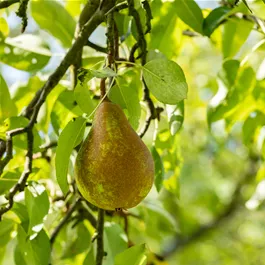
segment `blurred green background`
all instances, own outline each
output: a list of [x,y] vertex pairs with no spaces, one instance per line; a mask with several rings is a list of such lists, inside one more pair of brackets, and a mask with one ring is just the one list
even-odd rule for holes
[[[116,213],[110,213],[106,216],[105,231],[105,242],[108,255],[104,264],[113,264],[114,255],[125,250],[128,242],[135,245],[146,244],[146,262],[150,265],[178,265],[261,265],[265,264],[265,214],[264,210],[265,188],[264,145],[265,129],[265,40],[265,4],[261,1],[247,1],[251,12],[242,1],[237,6],[231,1],[196,1],[198,6],[192,10],[189,1],[188,7],[192,15],[199,16],[196,8],[200,9],[204,19],[194,24],[185,11],[177,8],[180,1],[154,1],[150,2],[153,15],[152,30],[147,39],[150,60],[161,55],[178,63],[184,71],[189,88],[187,100],[173,106],[163,104],[152,96],[155,105],[164,108],[159,121],[153,121],[143,139],[150,149],[154,143],[159,160],[160,177],[146,199],[138,206],[129,210],[128,225],[124,225],[124,218]],[[93,264],[93,248],[91,240],[95,230],[85,217],[84,210],[79,209],[58,235],[50,258],[49,236],[73,201],[73,196],[64,201],[55,199],[62,195],[56,180],[55,165],[55,149],[48,150],[47,157],[35,157],[33,164],[33,173],[29,180],[46,188],[48,211],[43,220],[45,233],[32,251],[43,261],[27,263],[25,259],[25,248],[19,251],[21,229],[30,219],[25,208],[24,192],[19,193],[16,198],[15,210],[7,213],[0,225],[0,261],[3,265],[24,264],[44,264],[48,259],[53,265]],[[20,33],[20,19],[16,17],[14,6],[1,11],[0,73],[7,84],[14,107],[7,119],[20,113],[60,62],[70,45],[75,24],[60,22],[62,15],[58,17],[59,24],[65,25],[68,33],[56,32],[57,27],[47,22],[53,21],[52,10],[59,10],[53,7],[48,12],[52,16],[47,18],[37,2],[29,6],[29,24],[25,33],[37,37],[45,43],[40,45],[31,38],[27,42],[47,50],[28,49],[9,52],[8,46]],[[38,118],[37,130],[39,145],[58,140],[58,135],[72,118],[83,114],[82,110],[72,107],[73,93],[69,88],[69,72],[50,95]],[[6,184],[5,178],[17,180],[23,169],[25,149],[25,138],[21,137],[15,145],[15,155],[0,179],[0,203],[6,203],[4,195],[14,182]],[[136,89],[140,101],[142,94],[139,82],[140,74],[136,67],[129,71],[121,67],[120,72],[126,82]],[[75,22],[85,1],[63,1],[58,3]],[[102,60],[105,55],[88,48],[88,64],[83,57],[83,62],[87,68]],[[105,47],[105,25],[101,25],[92,35],[90,40]],[[215,19],[204,22],[210,13],[220,7],[238,11],[224,18],[219,14],[214,14]],[[135,40],[132,32],[121,46],[121,55],[127,57]],[[127,12],[123,10],[117,20],[122,28],[126,29]],[[138,133],[145,121],[146,108],[142,103],[138,129]],[[69,179],[73,180],[73,165],[76,154],[74,150],[70,158]],[[90,95],[98,95],[98,81],[91,81]],[[0,134],[4,135],[7,121],[1,116]],[[20,44],[9,45],[21,48],[26,43],[24,39]],[[206,33],[214,27],[209,37]],[[65,38],[70,33],[69,41]],[[95,216],[95,211],[88,209]],[[39,154],[40,148],[34,153]]]

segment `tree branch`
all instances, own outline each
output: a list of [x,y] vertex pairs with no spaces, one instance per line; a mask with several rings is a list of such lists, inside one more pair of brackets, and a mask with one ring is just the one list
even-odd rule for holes
[[5,141],[0,139],[0,158],[1,160],[6,150],[6,142]]
[[20,0],[4,0],[6,1],[1,1],[0,4],[0,9],[6,8],[16,3],[20,2]]
[[35,115],[37,114],[41,106],[52,89],[56,86],[67,70],[71,64],[75,61],[76,53],[80,48],[80,47],[84,46],[88,38],[95,29],[104,21],[105,15],[112,6],[108,3],[105,4],[107,5],[103,5],[102,8],[98,8],[91,18],[86,22],[83,28],[70,49],[68,51],[61,63],[55,71],[49,78],[42,88],[38,91],[22,115],[29,118],[34,114],[34,106],[36,110]]
[[104,225],[104,215],[105,213],[103,209],[98,209],[98,215],[97,232],[97,250],[96,261],[96,265],[102,265],[104,254],[104,243],[103,239]]
[[113,66],[115,54],[114,43],[114,16],[113,12],[110,12],[107,16],[107,40],[108,58],[108,66],[111,67]]

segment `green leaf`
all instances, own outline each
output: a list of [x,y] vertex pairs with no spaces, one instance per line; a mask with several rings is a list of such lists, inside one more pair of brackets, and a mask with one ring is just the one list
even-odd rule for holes
[[20,225],[22,226],[25,231],[28,231],[29,223],[29,217],[27,208],[24,204],[17,202],[15,202],[12,208],[12,210],[17,216],[20,220],[21,221]]
[[[110,265],[114,264],[114,260],[116,255],[123,252],[127,248],[128,242],[127,238],[122,228],[118,224],[114,223],[106,222],[104,225],[104,249],[107,253],[107,255],[104,259],[104,265]],[[115,242],[115,244],[112,243]]]
[[28,34],[24,34],[14,38],[7,38],[4,42],[0,42],[0,55],[1,53],[0,62],[4,63],[20,70],[29,71],[37,71],[43,68],[50,60],[51,54],[47,46],[40,37]]
[[6,22],[5,18],[1,17],[0,20],[0,34],[1,32],[0,37],[0,41],[1,39],[1,34],[6,37],[7,35],[8,37],[9,31],[9,27],[7,21]]
[[60,187],[64,194],[66,194],[68,190],[67,175],[70,156],[74,147],[78,145],[80,142],[84,133],[86,120],[82,117],[78,117],[75,121],[70,121],[59,136],[58,145],[56,152],[55,164],[57,180]]
[[179,0],[175,1],[175,9],[177,14],[183,22],[184,22],[193,29],[199,33],[203,34],[202,26],[203,24],[203,16],[202,12],[200,8],[194,0],[188,0],[190,1],[182,0]]
[[10,246],[13,243],[9,242],[12,241],[11,233],[12,233],[15,227],[15,222],[11,219],[2,219],[0,223],[0,264],[9,264],[7,260],[8,260],[7,256],[12,256]]
[[107,67],[100,70],[96,70],[90,69],[89,70],[94,77],[101,78],[113,77],[117,76],[117,73],[112,70],[111,68]]
[[[230,129],[235,122],[246,118],[250,113],[256,109],[255,99],[251,95],[256,84],[256,79],[254,70],[250,67],[245,67],[240,69],[235,82],[233,86],[229,88],[227,95],[220,100],[216,102],[214,97],[211,101],[208,110],[208,120],[209,124],[222,119],[226,119],[227,125],[227,129]],[[218,98],[218,92],[217,95]]]
[[56,38],[61,41],[62,45],[66,47],[70,47],[71,45],[75,30],[75,22],[73,18],[59,2],[53,1],[49,1],[41,0],[39,1],[30,1],[31,10],[32,16],[42,30],[43,29],[47,31]]
[[164,172],[164,168],[162,160],[159,154],[154,146],[153,146],[151,150],[151,151],[155,165],[155,185],[158,192],[161,190],[163,182]]
[[146,264],[146,254],[145,256],[146,249],[145,244],[140,244],[142,245],[137,245],[130,248],[119,254],[115,257],[115,261],[114,265],[125,265],[123,264],[130,265],[141,265]]
[[94,247],[92,244],[91,246],[82,265],[94,265],[96,264],[95,261]]
[[19,246],[17,245],[14,252],[14,260],[16,265],[27,265],[26,261],[25,261],[24,257],[21,253]]
[[127,15],[116,12],[114,14],[114,19],[116,23],[118,29],[119,35],[120,37],[121,35],[123,40],[124,40],[126,36],[124,36],[128,33],[129,29],[129,24],[131,20],[131,18]]
[[101,53],[102,52],[97,52],[93,49],[87,46],[84,46],[83,49],[82,60],[82,64],[84,68],[88,68],[95,67],[96,64],[98,67],[102,67],[104,66],[105,58],[105,54]]
[[170,129],[171,134],[174,135],[181,129],[184,119],[184,101],[181,101],[180,103],[175,106],[169,105],[166,106],[168,117]]
[[19,82],[15,87],[12,92],[12,98],[16,105],[18,109],[19,114],[25,106],[27,106],[32,99],[36,93],[42,86],[45,83],[37,76],[33,76],[33,77],[29,79],[26,83]]
[[74,16],[79,16],[83,6],[82,7],[83,2],[81,1],[73,1],[69,0],[71,1],[66,1],[65,8],[71,15],[71,16],[76,17]]
[[88,87],[86,83],[81,84],[79,81],[77,85],[75,88],[74,94],[76,102],[77,102],[81,110],[88,115],[89,115],[92,113],[95,108],[95,104],[93,100],[91,98],[90,93]]
[[165,237],[165,236],[170,235],[173,233],[177,232],[177,224],[173,216],[166,210],[164,208],[160,202],[152,202],[144,201],[142,205],[138,208],[140,208],[140,214],[145,222],[146,226],[145,232],[148,237],[158,241],[162,243]]
[[13,221],[14,220],[6,219],[2,219],[0,223],[0,246],[1,248],[6,246],[6,245],[9,241],[11,238],[11,232],[13,231],[15,224]]
[[50,255],[50,251],[51,251],[49,239],[46,233],[42,230],[38,233],[37,238],[36,236],[33,240],[29,240],[27,234],[21,225],[18,225],[18,231],[17,235],[18,243],[19,250],[21,254],[27,265],[46,265],[49,263]]
[[242,0],[242,1],[249,10],[251,13],[252,11],[249,6],[246,0]]
[[136,131],[139,125],[139,120],[141,115],[141,111],[140,100],[139,101],[137,90],[132,86],[129,87],[123,80],[124,79],[119,78],[118,80],[117,78],[117,85],[120,91],[121,96],[126,106],[127,111],[128,109],[128,114],[129,118],[128,119],[131,125],[134,129]]
[[223,34],[222,45],[223,54],[224,58],[230,57],[234,57],[240,49],[247,39],[250,33],[253,28],[253,22],[237,19],[230,19],[229,21],[225,23],[224,28]]
[[157,99],[162,103],[175,105],[176,104],[187,97],[187,92],[188,88],[184,74],[180,66],[175,62],[163,59],[156,59],[147,63],[143,68],[143,73],[144,79],[147,85],[147,86]]
[[149,50],[147,54],[147,59],[146,57],[147,62],[148,62],[155,59],[167,59],[167,58],[163,53],[156,50]]
[[43,228],[44,224],[43,225],[44,219],[48,213],[49,207],[49,202],[48,195],[46,191],[44,186],[36,183],[35,182],[31,182],[27,187],[25,190],[25,203],[28,211],[29,219],[29,225],[28,232],[29,238],[30,240],[34,239]]
[[211,11],[209,15],[204,19],[203,25],[203,29],[204,35],[208,36],[209,37],[220,24],[226,19],[229,14],[229,13],[231,10],[231,8],[224,6],[216,8],[215,9]]
[[11,100],[9,90],[5,81],[1,74],[0,75],[0,122],[12,116],[15,116],[17,113],[17,109],[13,101]]
[[67,241],[63,250],[62,254],[61,259],[68,259],[74,257],[79,254],[84,252],[85,251],[90,248],[91,244],[91,237],[92,237],[86,226],[81,222],[74,228],[75,232],[71,240]]
[[176,135],[172,135],[168,129],[166,129],[159,132],[156,138],[155,145],[155,146],[157,150],[163,152],[161,155],[165,171],[163,186],[169,191],[175,195],[179,196],[179,186],[178,179],[180,174],[181,160],[178,149],[179,144],[178,139]]
[[235,83],[237,76],[238,71],[240,66],[240,62],[238,60],[234,60],[232,59],[230,60],[226,60],[223,62],[222,69],[219,71],[218,76],[221,80],[227,89],[230,89]]
[[[52,113],[54,106],[58,101],[57,101],[60,95],[66,88],[63,86],[59,84],[49,93],[41,109],[40,110],[40,114],[43,109],[44,111],[44,112],[41,118],[38,117],[38,122],[40,126],[39,128],[45,132],[46,134],[49,130],[51,125],[51,119]],[[64,121],[66,121],[67,123],[66,115],[64,115]],[[57,128],[58,129],[57,131],[58,133],[60,126],[59,128],[59,124]],[[62,120],[58,119],[58,123],[55,124],[57,124]],[[61,113],[62,113],[64,109],[64,107],[62,111],[61,109]],[[53,112],[53,117],[55,116]],[[67,112],[68,114],[70,113],[68,112]]]
[[116,84],[109,90],[108,96],[111,101],[119,105],[122,109],[126,109],[126,104],[123,97],[121,93],[120,87]]
[[148,55],[151,49],[158,50],[170,59],[173,55],[177,55],[179,50],[182,38],[183,38],[182,29],[179,24],[183,22],[178,19],[175,9],[174,3],[168,2],[152,1],[151,3],[152,13],[154,18],[152,21],[152,29],[150,33],[150,39],[149,50]]
[[19,172],[11,171],[7,171],[3,173],[0,179],[0,195],[4,194],[5,193],[15,185],[20,177],[20,173]]
[[252,113],[251,114],[245,121],[242,128],[243,132],[243,138],[244,142],[246,145],[250,145],[256,142],[257,142],[260,131],[260,130],[265,124],[265,114],[259,111],[256,111]]
[[51,114],[51,122],[56,134],[59,135],[60,130],[64,128],[67,124],[70,121],[74,118],[83,114],[82,110],[78,106],[74,96],[74,91],[66,90],[61,92],[61,93],[53,106]]

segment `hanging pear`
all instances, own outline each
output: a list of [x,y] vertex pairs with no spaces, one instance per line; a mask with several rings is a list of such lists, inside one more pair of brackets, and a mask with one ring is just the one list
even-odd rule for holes
[[105,99],[96,111],[92,127],[86,139],[82,145],[76,159],[75,172],[78,189],[86,200],[102,209],[111,210],[132,208],[138,204],[146,197],[152,186],[154,178],[154,164],[152,156],[146,146],[130,125],[125,115],[119,106]]

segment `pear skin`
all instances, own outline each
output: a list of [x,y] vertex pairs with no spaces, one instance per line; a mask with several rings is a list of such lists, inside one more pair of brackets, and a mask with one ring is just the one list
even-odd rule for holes
[[86,200],[100,208],[108,210],[113,210],[121,208],[127,209],[135,206],[141,202],[148,194],[153,184],[154,178],[154,164],[152,156],[148,149],[141,139],[132,128],[121,108],[117,105],[109,101],[103,101],[96,111],[92,127],[87,137],[81,147],[77,156],[75,167],[75,174],[78,189]]

